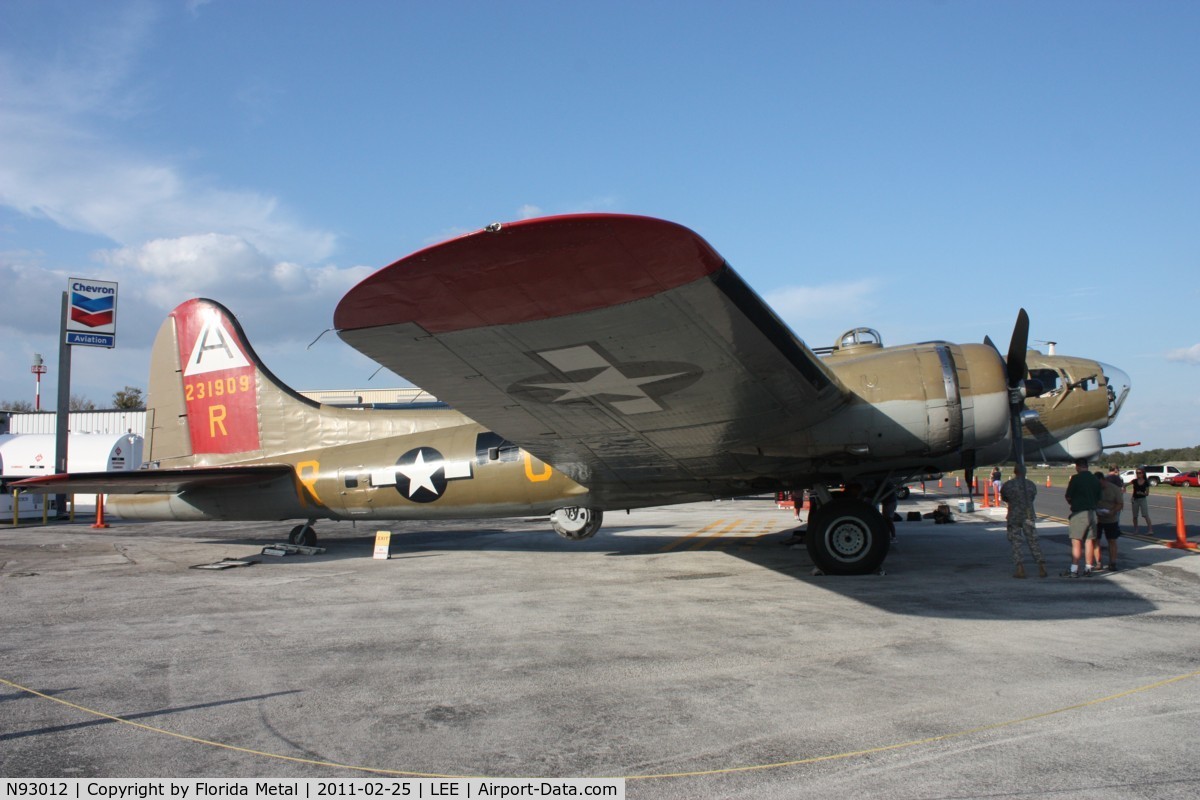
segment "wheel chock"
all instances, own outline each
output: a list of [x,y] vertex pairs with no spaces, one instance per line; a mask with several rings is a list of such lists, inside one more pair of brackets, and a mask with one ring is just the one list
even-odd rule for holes
[[325,553],[325,548],[321,547],[287,544],[274,544],[266,546],[262,550],[260,554],[280,557],[297,554],[310,555],[315,555]]

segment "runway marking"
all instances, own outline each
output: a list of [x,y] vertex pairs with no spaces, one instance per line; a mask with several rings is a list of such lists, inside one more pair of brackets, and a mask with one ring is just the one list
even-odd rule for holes
[[754,547],[759,538],[778,531],[777,522],[767,521],[755,522],[751,520],[738,519],[728,522],[724,519],[719,519],[700,529],[675,538],[659,548],[657,552],[667,552],[688,543],[687,551],[693,551],[708,547],[715,549],[736,545],[743,548]]
[[[742,773],[856,758],[862,756],[905,749],[962,738],[980,733],[1014,726],[1114,701],[1200,676],[1200,669],[1111,695],[1019,718],[925,738],[840,753],[762,764],[683,772],[592,777],[628,780],[654,780]],[[493,776],[431,773],[354,765],[276,754],[196,737],[141,723],[84,706],[26,687],[1,677],[0,684],[81,712],[150,732],[164,735],[189,742],[280,761],[378,774],[424,778],[463,779],[525,778],[534,779],[541,776]]]
[[693,551],[706,546],[717,540],[722,539],[731,532],[739,528],[744,524],[744,520],[735,520],[718,531],[712,531],[701,537],[687,549]]
[[674,539],[667,544],[659,548],[658,552],[666,552],[682,544],[692,538],[705,535],[710,531],[726,521],[723,519],[718,519],[702,528],[689,534]]

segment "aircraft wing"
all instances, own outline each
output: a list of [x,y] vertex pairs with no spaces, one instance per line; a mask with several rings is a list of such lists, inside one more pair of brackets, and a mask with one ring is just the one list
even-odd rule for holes
[[691,492],[724,494],[759,477],[777,478],[805,467],[762,456],[773,443],[819,423],[848,400],[838,380],[700,236],[677,224],[645,217],[590,214],[545,218],[493,226],[420,251],[376,272],[347,293],[335,311],[335,326],[350,345],[585,485],[602,501],[616,506],[623,500]]
[[119,494],[171,494],[202,487],[228,487],[253,485],[287,476],[294,476],[294,469],[288,465],[254,465],[242,466],[139,470],[123,472],[104,472],[70,473],[36,477],[13,482],[11,487],[25,491],[46,494],[88,493]]

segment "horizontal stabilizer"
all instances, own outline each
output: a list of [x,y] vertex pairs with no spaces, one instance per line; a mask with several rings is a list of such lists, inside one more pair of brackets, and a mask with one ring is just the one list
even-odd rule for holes
[[69,473],[31,478],[15,482],[11,486],[22,491],[43,494],[76,493],[127,494],[171,494],[202,487],[229,487],[253,485],[296,474],[289,464],[141,470],[123,472],[103,472]]

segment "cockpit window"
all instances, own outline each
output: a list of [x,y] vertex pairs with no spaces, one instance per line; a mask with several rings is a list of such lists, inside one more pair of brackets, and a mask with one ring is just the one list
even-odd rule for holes
[[1047,368],[1031,369],[1029,373],[1030,378],[1040,382],[1043,390],[1043,394],[1048,394],[1057,391],[1062,386],[1060,375],[1056,370]]
[[1110,422],[1118,414],[1131,388],[1131,381],[1128,375],[1124,371],[1109,364],[1099,363],[1105,378],[1106,389],[1108,394],[1109,416]]
[[840,338],[836,349],[846,349],[862,345],[867,345],[882,346],[882,337],[876,330],[869,328],[861,327],[845,332]]

